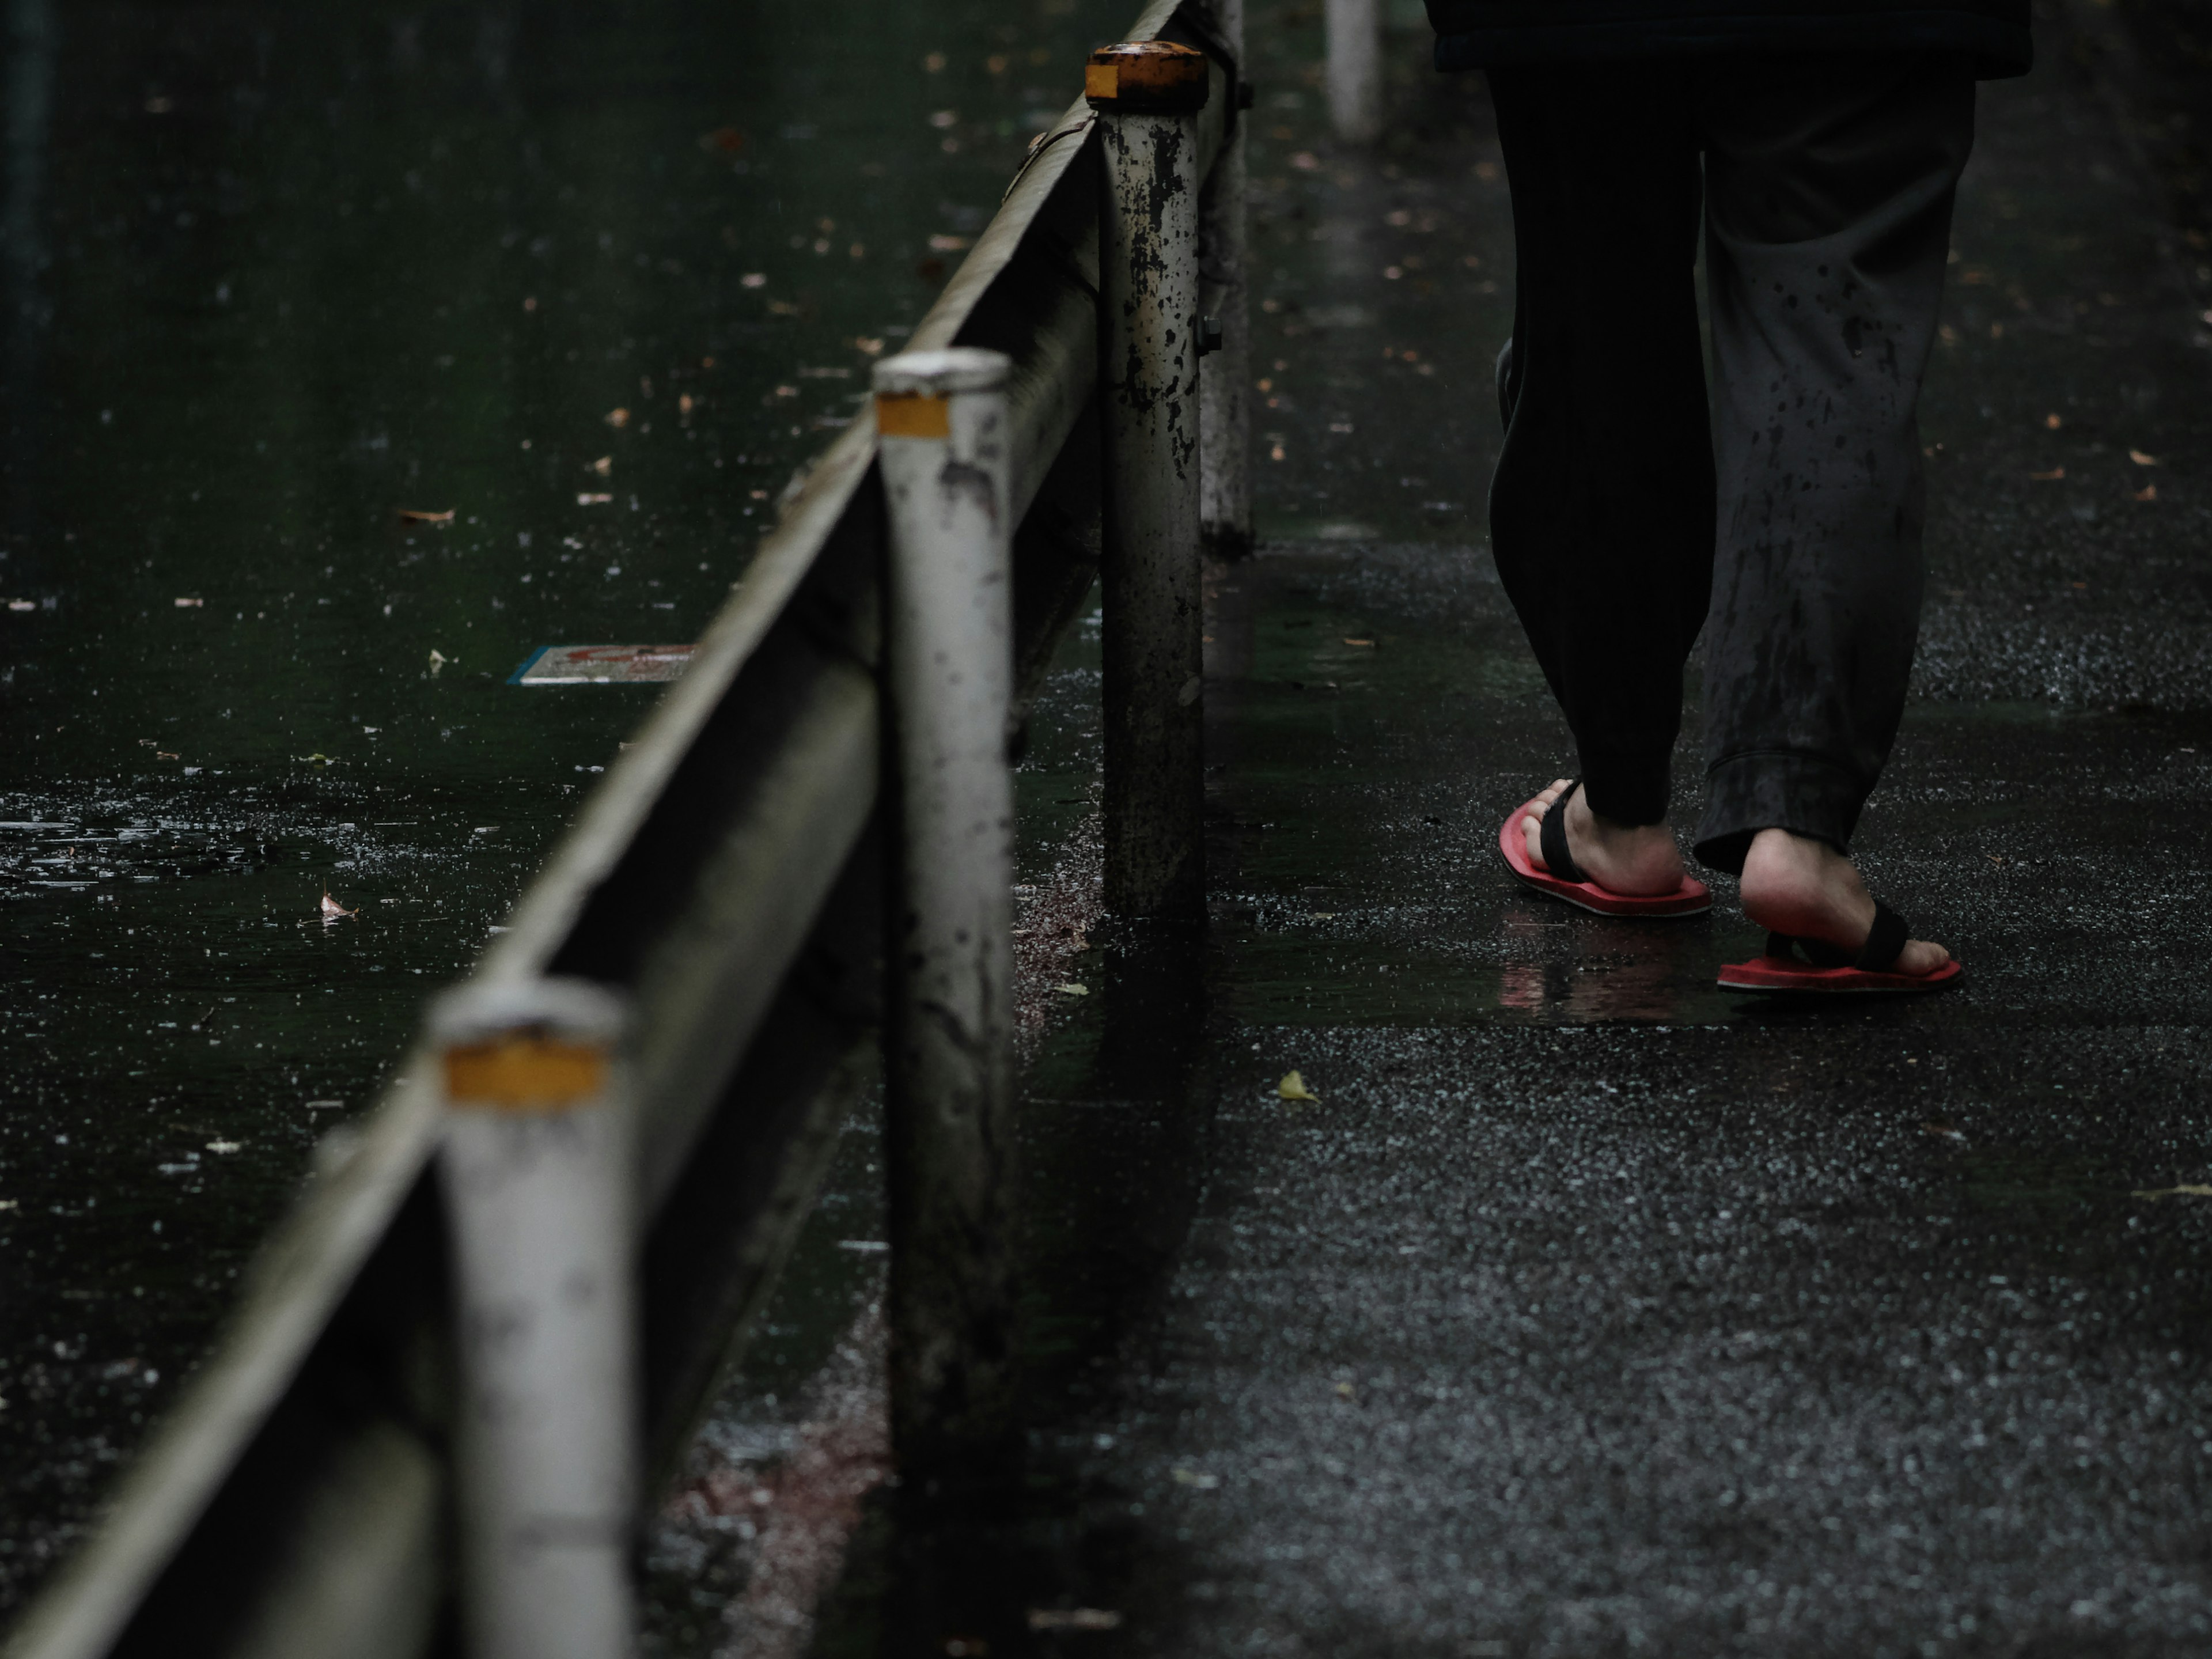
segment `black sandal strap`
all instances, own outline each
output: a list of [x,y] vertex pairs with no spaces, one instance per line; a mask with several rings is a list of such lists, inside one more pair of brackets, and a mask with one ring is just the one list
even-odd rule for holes
[[1855,959],[1851,952],[1818,939],[1769,933],[1767,952],[1771,956],[1790,961],[1802,960],[1814,967],[1834,968],[1854,965]]
[[1565,823],[1566,805],[1579,787],[1579,780],[1570,785],[1546,812],[1540,822],[1540,847],[1548,872],[1556,878],[1574,883],[1587,883],[1590,878],[1573,861],[1568,848]]
[[1910,925],[1903,917],[1877,899],[1875,902],[1875,917],[1869,935],[1853,964],[1862,971],[1885,972],[1893,966],[1910,938]]
[[1866,941],[1856,954],[1823,940],[1770,932],[1766,948],[1768,956],[1787,961],[1802,960],[1821,968],[1851,967],[1864,972],[1886,972],[1893,967],[1910,938],[1910,925],[1903,917],[1877,899],[1875,918]]

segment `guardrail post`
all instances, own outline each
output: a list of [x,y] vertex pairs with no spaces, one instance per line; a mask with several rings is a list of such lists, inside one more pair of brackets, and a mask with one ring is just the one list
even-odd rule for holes
[[1381,38],[1381,0],[1324,0],[1327,63],[1326,85],[1332,124],[1339,139],[1364,145],[1379,137],[1382,130]]
[[1170,42],[1126,43],[1092,53],[1086,68],[1085,96],[1103,118],[1099,380],[1104,455],[1102,547],[1105,902],[1110,909],[1136,917],[1201,914],[1203,907],[1202,601],[1200,557],[1197,114],[1207,97],[1209,62],[1202,53]]
[[635,1631],[629,1559],[638,1474],[634,1252],[634,1107],[622,1053],[624,1005],[602,988],[575,979],[466,983],[437,1000],[430,1018],[448,1107],[440,1163],[454,1254],[461,1390],[458,1440],[465,1626],[471,1659],[619,1659],[631,1651]]
[[895,1450],[908,1477],[927,1486],[956,1474],[982,1481],[1014,1441],[1007,1192],[1013,1095],[1012,896],[1016,812],[1008,756],[1013,671],[1007,357],[995,351],[959,348],[908,353],[873,368],[879,461],[889,513],[887,670],[897,817],[897,874],[885,952],[890,966],[888,1050],[892,1423]]
[[[1203,310],[1221,324],[1221,343],[1208,362],[1201,382],[1201,526],[1206,550],[1218,556],[1235,559],[1249,553],[1253,544],[1249,461],[1251,381],[1248,283],[1246,123],[1238,114],[1202,194],[1201,260]],[[1223,45],[1237,63],[1240,99],[1250,91],[1243,72],[1245,58],[1243,0],[1215,0],[1213,13]]]

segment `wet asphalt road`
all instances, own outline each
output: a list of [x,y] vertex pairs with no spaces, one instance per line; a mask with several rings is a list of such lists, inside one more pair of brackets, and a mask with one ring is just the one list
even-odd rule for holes
[[[730,591],[790,474],[852,416],[872,354],[896,347],[991,211],[1031,136],[1066,107],[1087,46],[1123,23],[1119,1],[750,11],[687,0],[378,6],[0,3],[0,1626],[46,1575],[212,1338],[243,1261],[298,1191],[321,1137],[368,1105],[434,987],[462,975],[654,692],[651,686],[521,689],[507,676],[542,645],[691,641]],[[835,1310],[792,1319],[799,1346],[834,1342],[853,1289],[832,1238],[793,1275]],[[324,923],[325,890],[357,915]]]
[[[1759,948],[1724,881],[1711,918],[1668,926],[1607,921],[1523,896],[1497,860],[1498,823],[1571,754],[1480,542],[1481,489],[1498,438],[1484,369],[1508,317],[1510,233],[1479,89],[1404,82],[1410,115],[1376,159],[1331,154],[1310,92],[1261,94],[1261,374],[1269,378],[1261,556],[1214,573],[1209,669],[1213,915],[1204,946],[1099,926],[1071,971],[1091,993],[1059,1017],[1031,1065],[1026,1131],[1036,1209],[1038,1445],[1066,1506],[1024,1533],[1031,1604],[1120,1613],[1117,1632],[1025,1638],[982,1597],[947,1613],[1056,1651],[1395,1656],[2212,1654],[2212,1148],[2206,1133],[2212,734],[2212,337],[2190,252],[2053,13],[2034,77],[1984,88],[1982,136],[1961,201],[1945,332],[1923,407],[1931,475],[1930,597],[1911,712],[1857,848],[1871,884],[1967,963],[1966,988],[1941,1000],[1844,1008],[1778,1007],[1718,992],[1715,968]],[[1693,822],[1698,757],[1685,742],[1675,822]],[[1295,1067],[1319,1102],[1278,1097]]]

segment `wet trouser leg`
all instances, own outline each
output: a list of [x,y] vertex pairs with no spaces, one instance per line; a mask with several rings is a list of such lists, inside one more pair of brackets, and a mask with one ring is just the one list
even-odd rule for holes
[[1844,849],[1891,749],[1904,707],[1922,597],[1923,493],[1916,401],[1937,325],[1955,185],[1972,144],[1974,84],[1963,58],[1929,56],[1783,59],[1702,66],[1696,77],[1697,119],[1705,144],[1707,289],[1714,342],[1719,544],[1704,676],[1709,802],[1696,839],[1701,861],[1736,872],[1757,830],[1781,827]]
[[1510,354],[1499,365],[1508,432],[1490,496],[1492,545],[1502,581],[1573,733],[1590,808],[1620,823],[1656,823],[1667,815],[1670,755],[1679,726],[1684,663],[1707,610],[1714,547],[1713,466],[1693,281],[1699,193],[1696,141],[1679,69],[1650,64],[1578,64],[1492,70],[1490,77],[1511,190],[1516,242],[1516,312]]

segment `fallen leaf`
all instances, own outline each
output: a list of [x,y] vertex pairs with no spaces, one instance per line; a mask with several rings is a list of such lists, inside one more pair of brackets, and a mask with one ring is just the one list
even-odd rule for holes
[[1358,647],[1373,647],[1376,642],[1373,639],[1346,637],[1341,641],[1346,646]]
[[1952,1127],[1930,1121],[1923,1121],[1920,1126],[1923,1133],[1963,1146],[1967,1140],[1963,1133]]
[[431,524],[452,523],[455,517],[455,510],[435,511],[419,509],[400,508],[398,514],[403,521]]
[[2158,459],[2139,449],[2130,448],[2128,453],[2131,461],[2136,465],[2148,467],[2159,465],[2160,464]]
[[680,415],[690,416],[696,405],[696,400],[690,393],[679,394],[678,405]]
[[609,493],[601,493],[580,492],[575,498],[578,506],[588,506],[611,503],[614,497]]
[[330,919],[355,916],[359,914],[358,909],[347,909],[325,890],[320,900],[319,911],[322,915]]
[[441,669],[450,659],[434,647],[428,654],[428,672],[434,678]]
[[224,1139],[216,1139],[206,1144],[206,1150],[220,1154],[231,1154],[241,1150],[242,1143]]
[[1084,984],[1073,982],[1059,984],[1054,988],[1060,994],[1076,997],[1084,997],[1089,995],[1088,988]]
[[155,756],[156,759],[180,759],[180,755],[172,752],[157,750]]
[[1321,1097],[1310,1091],[1298,1071],[1293,1070],[1285,1073],[1279,1083],[1277,1092],[1279,1097],[1287,1101],[1319,1103]]
[[928,237],[928,246],[935,252],[949,252],[963,251],[971,246],[971,238],[955,234],[936,234]]
[[2055,412],[2045,415],[2044,424],[2047,429],[2056,430],[2061,428],[2063,422],[2062,417]]
[[8,600],[8,608],[12,611],[29,611],[36,609],[35,600],[20,599]]
[[1216,1474],[1196,1472],[1186,1468],[1177,1467],[1172,1470],[1172,1478],[1177,1485],[1188,1486],[1200,1490],[1213,1490],[1219,1486],[1219,1477]]
[[2212,1185],[2200,1184],[2185,1184],[2160,1189],[2136,1189],[2130,1195],[2136,1198],[2153,1201],[2169,1197],[2196,1197],[2212,1198]]
[[2157,487],[2154,484],[2150,484],[2137,491],[2131,492],[2132,500],[2143,502],[2154,501],[2157,498]]
[[851,343],[856,349],[864,355],[872,357],[880,355],[884,346],[884,340],[881,337],[859,337]]
[[1355,1392],[1353,1384],[1349,1382],[1340,1382],[1335,1385],[1334,1391],[1339,1397],[1347,1400],[1353,1399]]
[[609,455],[600,457],[587,465],[587,470],[603,477],[611,476],[612,463],[612,456]]
[[767,278],[765,273],[753,272],[741,275],[740,281],[741,286],[746,289],[758,289],[766,285]]
[[617,429],[626,427],[630,418],[628,408],[618,407],[609,411],[604,418],[606,424]]
[[1085,1607],[1069,1609],[1030,1608],[1027,1614],[1028,1627],[1033,1632],[1065,1631],[1112,1631],[1121,1628],[1123,1616],[1117,1611]]
[[2052,481],[2063,479],[2066,476],[2066,469],[2062,465],[2047,471],[2033,471],[2029,476],[2033,481]]
[[173,604],[176,608],[200,608],[204,606],[204,599],[199,598],[179,597],[174,599]]

